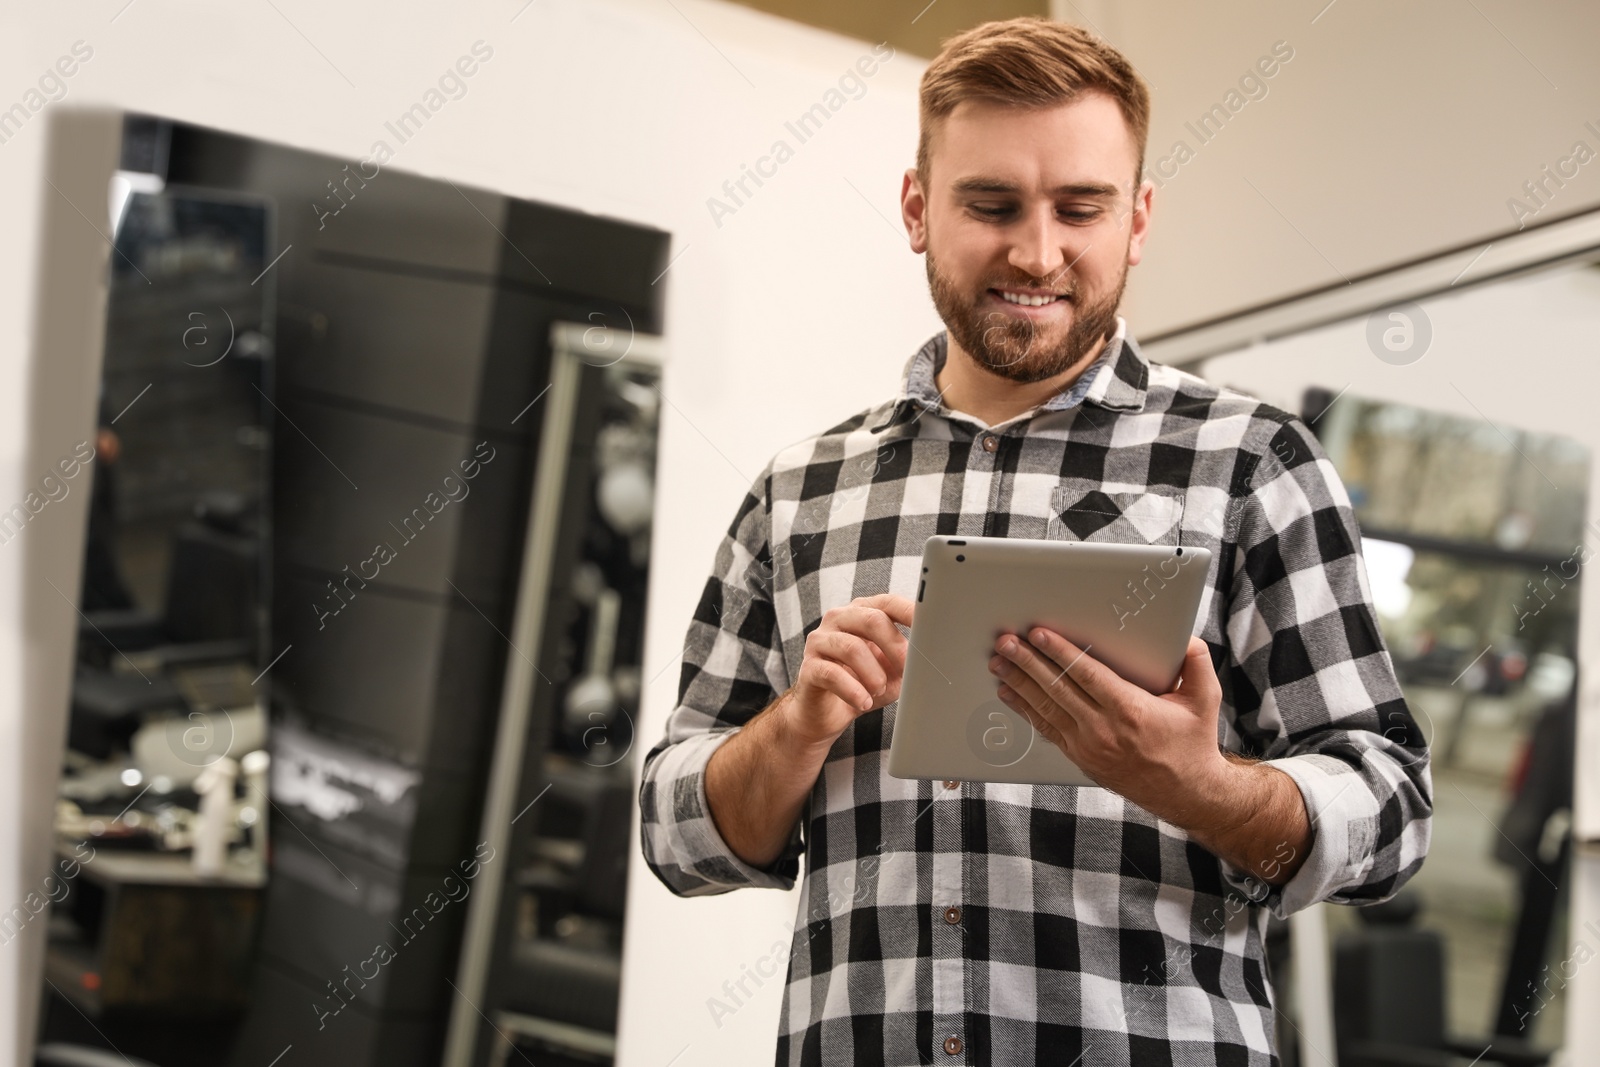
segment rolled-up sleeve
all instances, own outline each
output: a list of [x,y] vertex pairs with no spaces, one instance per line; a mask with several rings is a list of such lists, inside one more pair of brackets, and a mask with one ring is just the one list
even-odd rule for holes
[[[1403,696],[1377,620],[1353,509],[1343,485],[1317,439],[1299,419],[1288,415],[1256,463],[1245,493],[1235,500],[1235,567],[1229,592],[1227,630],[1230,653],[1226,689],[1233,701],[1233,726],[1241,749],[1286,773],[1298,786],[1311,822],[1311,844],[1301,867],[1284,886],[1269,886],[1260,876],[1220,860],[1225,881],[1282,918],[1319,901],[1368,905],[1390,898],[1419,868],[1427,853],[1431,831],[1432,787],[1426,743]],[[1276,862],[1287,865],[1298,859],[1288,842],[1276,849]]]
[[745,887],[791,889],[796,881],[804,843],[800,818],[783,852],[766,867],[752,867],[731,850],[713,821],[705,786],[705,769],[712,754],[789,686],[771,595],[772,563],[768,541],[767,479],[770,468],[751,487],[716,552],[714,564],[689,626],[683,654],[677,705],[669,714],[663,735],[644,757],[639,797],[643,856],[651,870],[675,894],[686,897],[718,894]]

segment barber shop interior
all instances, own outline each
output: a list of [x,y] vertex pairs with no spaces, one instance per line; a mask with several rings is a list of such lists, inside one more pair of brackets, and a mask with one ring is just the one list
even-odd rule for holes
[[13,12],[0,85],[0,184],[12,222],[0,247],[0,443],[0,724],[0,1067],[629,1067],[870,1064],[1255,1067],[1588,1067],[1600,1059],[1600,706],[1600,588],[1586,570],[1600,543],[1600,65],[1600,9],[1588,3],[1090,0],[488,0],[193,8],[152,0]]

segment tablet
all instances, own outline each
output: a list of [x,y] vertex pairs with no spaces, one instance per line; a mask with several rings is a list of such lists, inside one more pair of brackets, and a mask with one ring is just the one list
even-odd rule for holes
[[1024,635],[1036,624],[1056,631],[1126,679],[1157,695],[1170,692],[1179,676],[1207,578],[1211,550],[1201,547],[1007,538],[933,536],[926,542],[902,688],[892,725],[888,772],[900,778],[1071,785],[1095,784],[1063,752],[997,698],[998,680],[987,668],[1000,632]]

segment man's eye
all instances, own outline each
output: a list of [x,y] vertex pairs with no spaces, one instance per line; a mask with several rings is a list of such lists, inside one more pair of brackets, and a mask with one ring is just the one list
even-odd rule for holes
[[[983,218],[997,219],[1010,215],[1014,210],[1009,207],[992,207],[980,205],[972,205],[971,210]],[[1100,214],[1099,210],[1092,210],[1062,212],[1063,217],[1075,221],[1085,222],[1095,220]]]

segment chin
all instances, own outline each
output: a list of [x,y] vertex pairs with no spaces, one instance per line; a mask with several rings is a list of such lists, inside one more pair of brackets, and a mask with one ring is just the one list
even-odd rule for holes
[[980,361],[980,365],[984,370],[998,378],[1019,384],[1031,384],[1051,378],[1060,371],[1048,365],[1025,359],[1014,363],[1006,364],[997,364],[986,361]]
[[1004,337],[999,345],[983,344],[976,348],[964,345],[985,368],[1003,377],[1021,381],[1032,381],[1051,376],[1047,368],[1067,345],[1070,334],[1070,323],[1062,323],[1047,329],[1029,329],[1015,330],[997,327],[980,317],[968,334],[975,339],[994,337],[999,330]]

